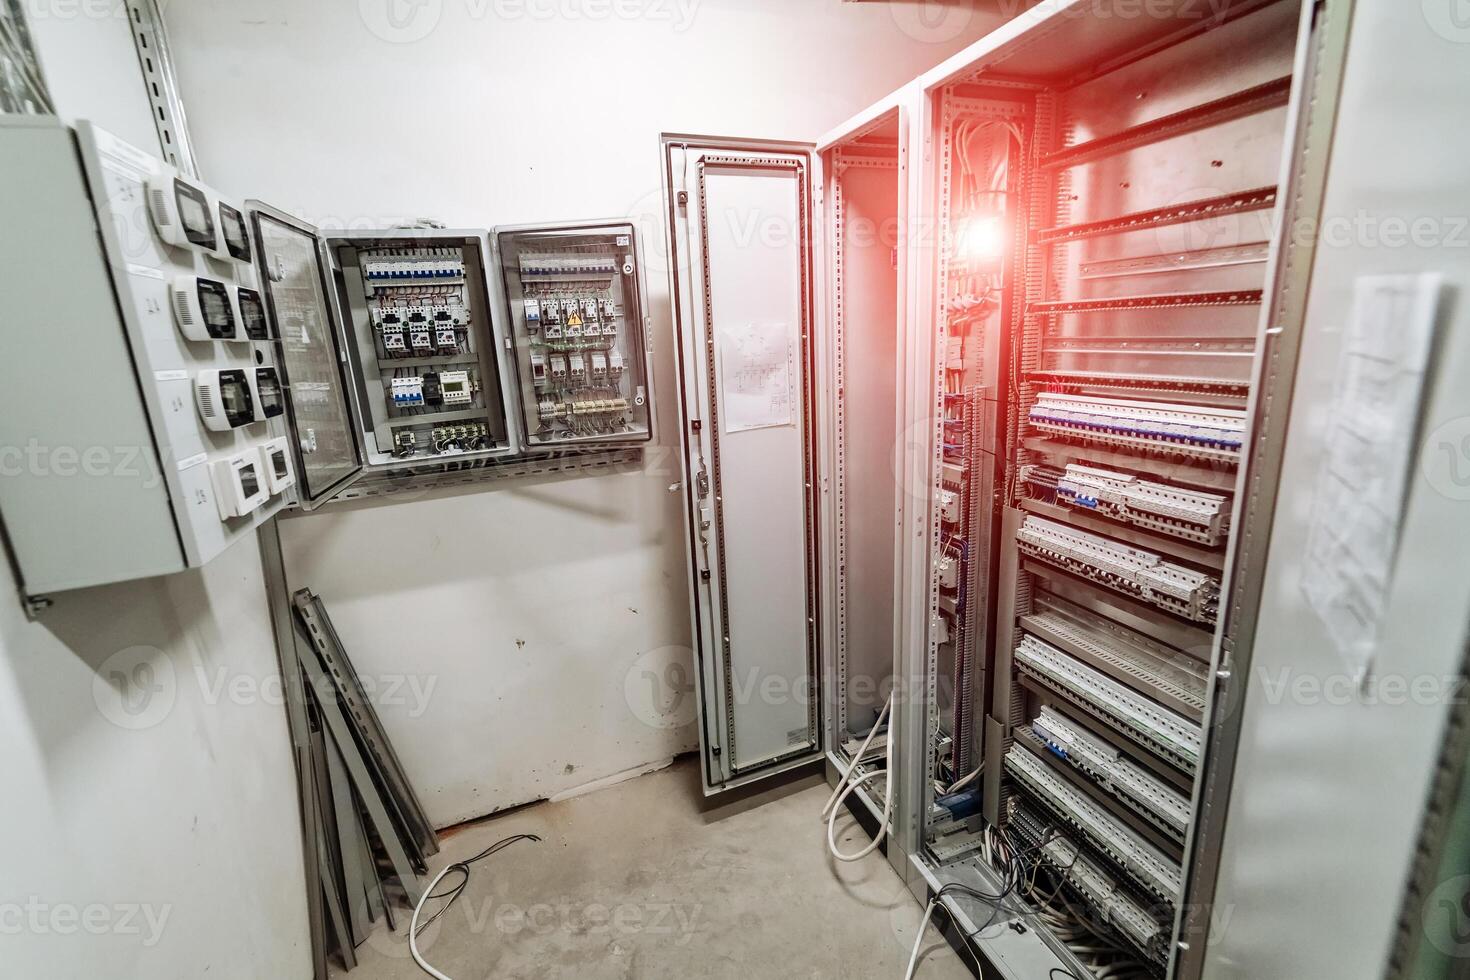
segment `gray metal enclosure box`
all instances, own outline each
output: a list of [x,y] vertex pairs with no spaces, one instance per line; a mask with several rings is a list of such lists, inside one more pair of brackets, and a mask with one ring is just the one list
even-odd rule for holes
[[6,297],[7,350],[0,362],[6,409],[0,416],[0,508],[23,588],[27,595],[180,571],[187,563],[158,452],[72,132],[50,116],[0,118],[0,172],[13,175],[0,201],[0,293]]

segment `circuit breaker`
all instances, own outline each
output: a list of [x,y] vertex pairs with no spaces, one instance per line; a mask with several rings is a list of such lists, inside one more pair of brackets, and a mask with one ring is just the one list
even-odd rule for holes
[[637,233],[631,224],[580,224],[497,229],[497,246],[520,386],[520,410],[527,449],[607,443],[648,442],[652,433],[651,376],[645,293]]
[[[0,415],[0,448],[7,457],[0,502],[23,590],[29,595],[162,574],[204,564],[284,506],[294,479],[291,459],[271,455],[268,448],[284,435],[283,395],[263,321],[251,246],[240,205],[85,121],[72,131],[46,116],[0,118],[0,154],[12,183],[0,203],[0,279],[11,324],[32,332],[34,342],[14,343],[2,360],[6,408]],[[59,370],[72,382],[58,387]]]

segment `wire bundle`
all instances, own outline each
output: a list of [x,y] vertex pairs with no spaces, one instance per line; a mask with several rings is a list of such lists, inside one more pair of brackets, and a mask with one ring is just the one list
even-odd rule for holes
[[[874,737],[888,718],[895,694],[891,693],[876,721],[822,809],[821,816],[826,817],[828,825],[828,848],[833,857],[842,862],[857,861],[871,853],[878,847],[886,836],[893,796],[893,726],[890,724],[885,746],[885,768],[881,773],[875,770],[854,779],[858,767]],[[858,787],[880,775],[885,775],[884,804],[879,826],[871,842],[859,851],[845,854],[839,850],[835,837],[835,823],[842,804]]]
[[[1033,911],[1049,928],[1086,965],[1097,980],[1133,980],[1151,975],[1149,969],[1124,948],[1095,932],[1064,898],[1057,906],[1064,880],[1060,874],[1052,891],[1044,895],[1039,892],[1036,882],[1044,864],[1039,854],[1060,832],[1054,827],[1046,831],[1038,843],[1027,848],[1017,848],[1005,831],[986,827],[982,843],[982,856],[993,867],[999,866],[1003,875],[1001,892],[990,894],[958,882],[943,884],[929,902],[920,924],[904,980],[912,980],[926,929],[936,909],[942,908],[953,919],[953,915],[942,900],[947,895],[956,893],[991,905],[991,914],[979,928],[963,934],[967,944],[986,931],[1000,916],[1009,897],[1016,896],[1030,900],[1036,907],[1013,906],[1011,910],[1020,913]],[[1053,967],[1048,980],[1064,977],[1082,980],[1065,969]],[[1074,849],[1074,862],[1079,852]]]
[[[424,960],[417,947],[417,937],[449,909],[462,896],[470,877],[470,866],[493,855],[508,846],[521,840],[540,842],[542,838],[533,834],[516,834],[501,840],[468,859],[448,865],[437,874],[414,909],[410,925],[410,951],[415,962],[427,973],[438,980],[452,980]],[[419,917],[426,903],[434,899],[449,899],[420,926]],[[434,891],[444,877],[453,872],[462,876],[458,882],[443,892]]]

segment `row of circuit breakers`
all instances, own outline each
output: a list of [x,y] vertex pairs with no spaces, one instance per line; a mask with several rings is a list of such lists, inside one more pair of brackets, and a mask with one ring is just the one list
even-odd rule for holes
[[[630,233],[603,242],[593,237],[567,238],[567,255],[519,252],[506,265],[519,344],[517,370],[523,381],[529,448],[582,438],[648,438],[647,373],[636,369],[643,354],[641,314],[627,315],[628,304],[639,302]],[[395,423],[424,421],[421,432],[405,424],[391,430],[389,451],[397,459],[480,450],[497,446],[487,416],[498,402],[498,388],[488,398],[480,356],[487,354],[492,365],[500,355],[494,342],[479,351],[465,257],[459,248],[418,246],[399,249],[364,248],[360,256],[368,319],[385,405],[373,415]],[[249,268],[254,260],[244,214],[205,187],[167,170],[148,181],[147,202],[153,228],[164,243]],[[275,340],[260,290],[210,275],[186,274],[169,282],[169,308],[181,337],[194,343],[248,344]],[[198,417],[211,432],[244,431],[282,415],[286,408],[282,376],[260,356],[253,367],[211,367],[192,372]],[[241,516],[294,483],[288,442],[280,438],[213,463],[222,519]]]

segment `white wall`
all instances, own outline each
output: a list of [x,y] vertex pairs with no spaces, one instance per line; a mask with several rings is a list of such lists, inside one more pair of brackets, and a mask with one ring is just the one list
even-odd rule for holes
[[61,594],[39,623],[25,622],[8,565],[0,565],[0,766],[6,777],[5,805],[0,808],[0,939],[6,975],[48,977],[303,977],[309,975],[309,944],[294,770],[284,714],[271,682],[278,673],[255,542],[238,544],[204,569],[169,577]]
[[[239,544],[203,570],[152,580],[60,594],[38,623],[25,620],[8,562],[0,562],[0,771],[5,779],[0,832],[0,974],[73,979],[100,977],[303,978],[311,969],[294,770],[284,712],[270,684],[278,671],[254,539]],[[126,20],[104,5],[25,4],[60,114],[68,118],[90,118],[156,152],[157,144]]]
[[[1000,19],[971,9],[803,0],[387,0],[305,4],[276,0],[192,0],[166,9],[195,147],[206,179],[226,190],[293,208],[319,223],[371,227],[402,217],[428,216],[459,227],[628,215],[643,223],[654,318],[662,444],[677,454],[671,330],[661,221],[658,133],[676,131],[810,140],[984,33]],[[634,710],[649,691],[645,667],[661,678],[671,662],[687,664],[690,637],[680,511],[666,488],[676,477],[676,455],[655,450],[644,472],[496,489],[284,521],[283,534],[291,579],[322,593],[360,671],[380,677],[410,673],[429,701],[408,694],[380,710],[433,819],[443,825],[669,758],[696,745],[691,716],[689,700]]]

